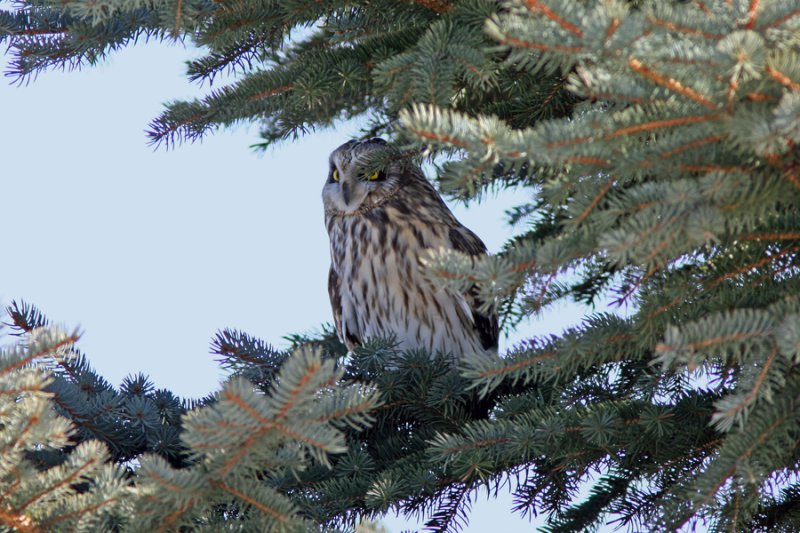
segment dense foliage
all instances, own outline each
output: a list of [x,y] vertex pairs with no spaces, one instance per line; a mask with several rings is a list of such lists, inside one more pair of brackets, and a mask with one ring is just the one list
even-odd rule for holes
[[[60,413],[77,426],[76,442],[106,442],[116,463],[129,468],[129,489],[146,499],[114,511],[121,525],[138,504],[160,528],[247,528],[251,522],[277,528],[347,527],[391,509],[423,513],[434,531],[452,530],[463,522],[476,489],[511,482],[520,513],[545,513],[551,531],[580,531],[609,520],[636,530],[673,530],[697,524],[716,530],[800,531],[800,404],[800,223],[800,1],[666,1],[476,0],[237,1],[23,0],[15,10],[0,12],[0,40],[10,47],[12,75],[26,77],[48,68],[89,64],[141,38],[186,39],[204,47],[204,56],[188,65],[191,79],[213,80],[221,72],[234,71],[239,79],[194,102],[173,102],[151,125],[152,141],[170,145],[240,121],[260,122],[265,144],[356,115],[371,117],[367,135],[386,134],[406,148],[406,156],[447,154],[437,180],[442,190],[455,198],[477,199],[486,188],[528,187],[537,199],[509,213],[527,229],[500,254],[475,263],[455,252],[432,255],[427,270],[437,282],[459,288],[477,283],[483,301],[498,301],[509,326],[566,298],[591,303],[610,297],[630,309],[626,318],[602,312],[558,336],[529,339],[497,360],[395,353],[389,340],[378,340],[349,357],[328,330],[316,338],[296,337],[292,352],[279,352],[239,331],[223,331],[213,345],[235,376],[222,391],[195,408],[135,377],[116,392],[95,376],[87,388],[64,366],[50,386]],[[102,398],[115,398],[127,423],[94,428],[85,419]],[[36,310],[17,308],[14,322],[36,339]],[[11,502],[17,522],[44,524],[53,514],[29,514]],[[52,445],[67,463],[82,449],[55,438]],[[290,394],[304,382],[305,401],[297,405]]]

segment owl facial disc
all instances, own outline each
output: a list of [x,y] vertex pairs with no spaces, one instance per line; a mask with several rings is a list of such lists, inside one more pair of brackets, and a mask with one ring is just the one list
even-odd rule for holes
[[326,211],[347,215],[368,209],[394,192],[398,185],[397,180],[398,175],[392,168],[380,169],[375,167],[375,160],[388,149],[386,141],[380,138],[373,138],[365,141],[350,140],[342,145],[331,154],[328,179],[323,189],[322,196]]

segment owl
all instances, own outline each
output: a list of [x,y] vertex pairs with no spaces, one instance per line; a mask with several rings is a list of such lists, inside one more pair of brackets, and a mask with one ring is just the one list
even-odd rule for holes
[[[383,139],[375,138],[363,141],[350,140],[331,153],[329,173],[322,192],[326,226],[330,241],[331,265],[329,273],[329,292],[337,333],[341,341],[351,350],[370,337],[394,337],[400,350],[423,349],[432,354],[440,352],[457,356],[496,352],[498,344],[498,321],[495,306],[481,312],[475,289],[462,294],[436,285],[424,277],[421,261],[429,255],[430,250],[451,249],[473,256],[486,254],[486,246],[473,232],[459,223],[420,169],[406,159],[389,157],[391,149]],[[375,170],[374,160],[391,161],[380,170]]]

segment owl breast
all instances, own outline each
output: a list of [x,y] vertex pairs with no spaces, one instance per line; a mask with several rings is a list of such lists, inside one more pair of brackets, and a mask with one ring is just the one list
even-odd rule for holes
[[455,354],[486,353],[476,330],[472,312],[464,296],[435,286],[423,276],[420,260],[431,249],[450,248],[447,226],[412,217],[392,206],[381,206],[356,216],[326,214],[326,222],[331,244],[332,271],[338,276],[341,312],[340,336],[352,350],[352,339],[394,336],[401,350],[423,349],[431,353],[442,352]]

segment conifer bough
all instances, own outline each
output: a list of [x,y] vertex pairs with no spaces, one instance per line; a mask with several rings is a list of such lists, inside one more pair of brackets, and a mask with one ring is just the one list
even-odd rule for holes
[[[455,198],[477,198],[488,188],[528,187],[535,199],[509,214],[526,229],[499,254],[474,264],[453,252],[430,258],[430,277],[455,288],[478,283],[481,301],[499,300],[507,326],[569,298],[594,305],[609,298],[630,308],[627,318],[601,311],[561,335],[530,339],[499,360],[467,360],[455,371],[447,357],[395,353],[390,342],[375,341],[338,366],[339,374],[318,393],[349,416],[339,425],[311,430],[299,419],[251,437],[246,406],[259,401],[262,418],[282,396],[248,396],[251,384],[264,393],[282,385],[283,372],[303,372],[311,355],[292,357],[238,331],[221,331],[214,348],[239,377],[205,406],[184,417],[184,439],[164,453],[131,445],[125,432],[85,434],[108,443],[115,459],[150,452],[130,473],[138,495],[152,489],[148,511],[162,527],[229,525],[301,515],[306,522],[347,527],[392,509],[424,515],[432,531],[458,529],[478,489],[511,486],[519,513],[545,513],[550,531],[579,531],[607,522],[637,530],[671,530],[698,525],[716,530],[800,531],[800,375],[800,218],[800,3],[796,0],[634,1],[510,0],[329,1],[281,0],[146,2],[121,0],[21,1],[16,10],[0,12],[0,40],[9,47],[12,75],[26,77],[50,68],[93,64],[115,49],[143,38],[188,39],[208,52],[188,66],[190,79],[212,80],[223,71],[236,71],[240,78],[197,101],[171,103],[151,124],[151,140],[170,145],[243,120],[260,123],[265,144],[360,114],[371,118],[368,134],[385,133],[413,148],[451,155],[437,177],[441,188]],[[328,330],[316,338],[294,337],[301,355],[313,346],[329,361],[343,352]],[[240,409],[241,424],[208,430],[226,409]],[[157,498],[160,478],[176,487],[173,501]],[[233,441],[237,466],[218,453]],[[368,406],[378,401],[383,402],[366,431]],[[45,524],[53,515],[44,513],[27,518]],[[61,450],[70,461],[81,447]],[[240,461],[246,471],[228,482]]]

